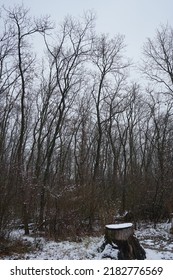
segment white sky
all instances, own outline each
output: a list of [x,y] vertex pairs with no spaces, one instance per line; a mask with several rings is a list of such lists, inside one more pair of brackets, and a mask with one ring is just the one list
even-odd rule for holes
[[16,3],[23,3],[28,8],[30,8],[31,12],[34,16],[49,14],[54,21],[58,22],[62,21],[67,14],[78,16],[82,15],[84,11],[91,10],[95,12],[97,17],[96,26],[96,31],[103,33],[109,33],[111,37],[119,33],[125,35],[125,42],[127,46],[127,55],[135,61],[139,59],[141,52],[143,43],[146,41],[146,37],[153,37],[156,29],[162,24],[168,23],[173,26],[173,0],[46,0],[48,1],[42,0],[0,0],[0,7],[3,3],[7,7],[12,6]]

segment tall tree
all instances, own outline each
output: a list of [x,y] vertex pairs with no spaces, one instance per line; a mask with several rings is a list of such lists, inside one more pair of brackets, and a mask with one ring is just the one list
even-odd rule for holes
[[17,170],[16,176],[17,180],[16,183],[19,188],[19,194],[23,208],[23,219],[25,227],[25,234],[29,233],[27,217],[27,213],[25,197],[25,191],[23,186],[24,180],[24,156],[26,144],[28,112],[29,102],[31,94],[30,89],[33,82],[34,74],[34,67],[35,57],[31,51],[31,46],[29,42],[29,38],[36,33],[45,33],[47,29],[51,28],[46,18],[41,21],[32,20],[29,15],[29,10],[24,8],[23,6],[15,6],[13,9],[6,10],[7,14],[8,22],[12,32],[14,45],[13,49],[16,56],[16,72],[18,76],[18,84],[16,88],[17,96],[19,103],[19,116],[20,126],[19,130],[18,141],[16,151],[16,164]]
[[143,51],[144,55],[142,70],[143,72],[146,76],[151,81],[157,86],[157,90],[159,90],[158,86],[162,86],[161,91],[167,94],[172,96],[173,94],[173,54],[172,56],[173,48],[173,31],[172,27],[167,24],[168,25],[162,26],[158,29],[157,30],[155,38],[151,39],[149,37],[147,41],[144,45]]
[[[62,131],[65,125],[66,116],[72,112],[72,106],[76,98],[83,87],[85,80],[84,75],[85,63],[88,59],[93,39],[93,24],[94,18],[92,13],[85,14],[82,23],[70,17],[67,17],[60,27],[60,30],[53,43],[49,43],[47,36],[44,36],[49,60],[49,79],[45,93],[43,108],[41,113],[40,125],[40,130],[39,137],[40,136],[48,140],[46,144],[45,166],[40,201],[40,207],[39,222],[41,226],[43,224],[43,220],[45,205],[45,196],[46,188],[50,188],[50,171],[55,149],[59,143]],[[44,124],[48,125],[48,132],[46,137],[40,134],[45,128]],[[39,140],[43,141],[39,138]]]

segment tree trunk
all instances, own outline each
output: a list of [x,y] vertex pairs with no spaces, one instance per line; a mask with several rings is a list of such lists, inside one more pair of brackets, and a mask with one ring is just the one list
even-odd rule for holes
[[29,235],[29,231],[28,220],[28,216],[27,207],[26,203],[23,202],[23,221],[24,225],[25,235]]

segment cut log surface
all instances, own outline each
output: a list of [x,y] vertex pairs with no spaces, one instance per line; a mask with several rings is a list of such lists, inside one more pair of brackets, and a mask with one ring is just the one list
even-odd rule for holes
[[117,240],[127,240],[132,234],[133,236],[134,231],[133,224],[131,223],[124,223],[122,224],[114,224],[106,225],[105,230],[105,235],[108,240],[112,240],[114,243]]
[[104,226],[108,229],[110,229],[114,230],[115,228],[115,230],[119,229],[130,228],[128,227],[133,227],[133,224],[131,223],[123,223],[119,224],[111,224]]

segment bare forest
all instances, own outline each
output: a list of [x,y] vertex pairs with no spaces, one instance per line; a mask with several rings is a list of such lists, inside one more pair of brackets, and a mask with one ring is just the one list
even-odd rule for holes
[[[134,221],[145,220],[156,223],[168,218],[173,209],[173,28],[167,24],[157,28],[154,38],[149,38],[145,41],[140,63],[136,65],[126,55],[127,46],[123,35],[117,33],[113,38],[105,34],[97,34],[95,30],[95,15],[88,11],[79,18],[67,17],[56,27],[49,16],[34,18],[24,6],[16,6],[8,9],[2,7],[0,17],[0,236],[5,236],[19,224],[24,226],[25,234],[30,233],[30,224],[37,230],[44,231],[47,236],[54,238],[92,233],[97,229],[114,220],[114,216],[129,211],[133,214]],[[129,74],[132,68],[140,78],[137,83]]]

